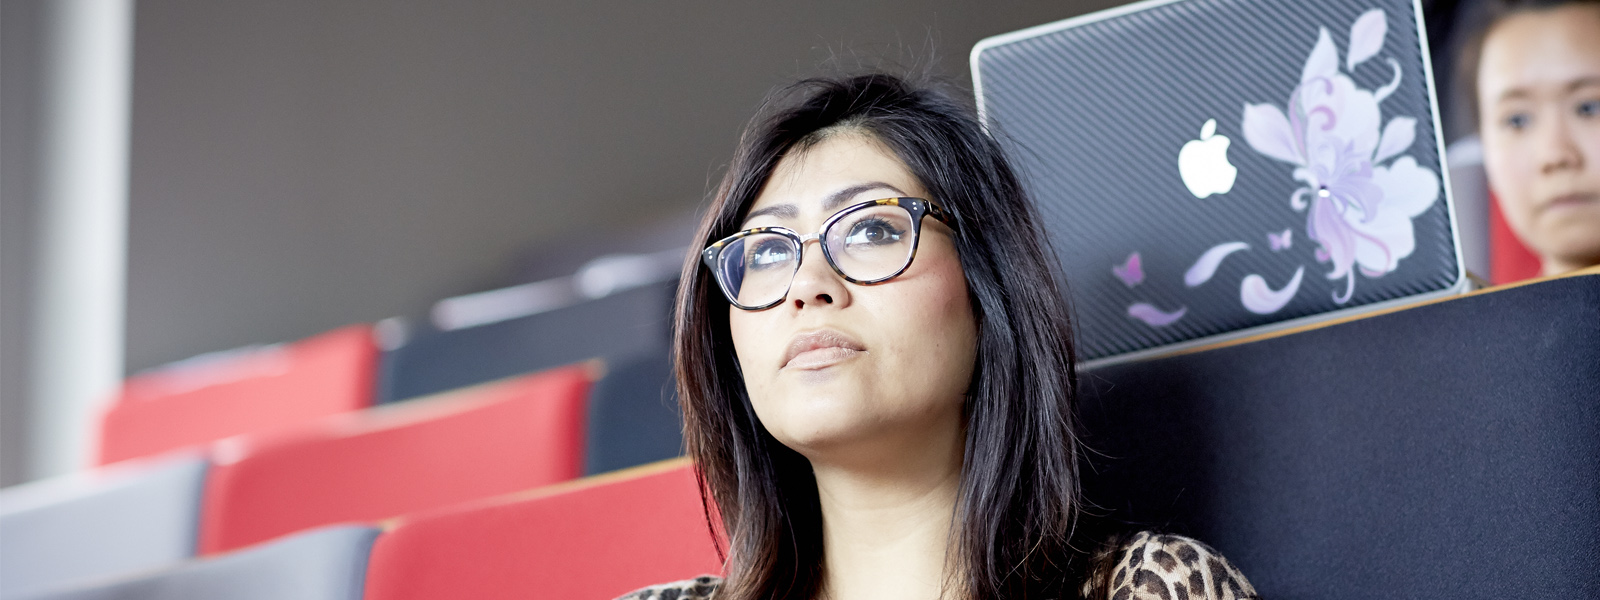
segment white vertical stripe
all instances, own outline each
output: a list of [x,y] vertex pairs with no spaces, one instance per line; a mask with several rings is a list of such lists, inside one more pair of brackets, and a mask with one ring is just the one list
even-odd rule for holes
[[31,476],[40,477],[67,472],[90,463],[95,412],[123,377],[127,220],[130,90],[134,0],[53,0],[45,5],[40,140],[42,145],[38,242],[36,324],[33,338]]

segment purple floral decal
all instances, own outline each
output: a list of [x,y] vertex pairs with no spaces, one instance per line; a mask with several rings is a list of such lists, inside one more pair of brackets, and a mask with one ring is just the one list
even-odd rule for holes
[[1135,251],[1129,255],[1122,265],[1113,265],[1112,270],[1113,274],[1127,286],[1130,288],[1139,284],[1144,280],[1144,274],[1142,268],[1142,260],[1139,252]]
[[[1169,325],[1181,319],[1187,312],[1186,307],[1181,307],[1174,311],[1163,311],[1148,303],[1142,302],[1136,302],[1128,306],[1127,314],[1131,317],[1139,320],[1153,327],[1159,327]],[[1144,274],[1142,268],[1142,259],[1139,251],[1132,252],[1122,265],[1113,265],[1112,271],[1127,287],[1131,288],[1144,281]]]
[[1186,313],[1186,307],[1181,307],[1175,311],[1169,312],[1162,311],[1151,304],[1139,302],[1129,306],[1128,311],[1129,316],[1140,320],[1151,326],[1159,327],[1168,325],[1182,318]]
[[[1433,205],[1441,193],[1438,174],[1417,164],[1411,156],[1401,156],[1415,141],[1416,118],[1399,116],[1383,124],[1379,104],[1399,86],[1401,72],[1397,61],[1388,59],[1394,73],[1392,81],[1374,91],[1360,89],[1340,68],[1339,55],[1327,30],[1323,28],[1302,72],[1300,83],[1290,94],[1285,110],[1271,104],[1246,104],[1241,128],[1248,144],[1259,153],[1293,165],[1292,178],[1304,185],[1292,193],[1288,203],[1296,212],[1307,212],[1306,236],[1317,244],[1316,260],[1330,265],[1328,280],[1344,280],[1343,291],[1335,290],[1332,298],[1341,305],[1353,295],[1356,270],[1368,277],[1379,277],[1396,269],[1400,260],[1412,254],[1415,244],[1412,220]],[[1385,14],[1380,8],[1361,14],[1352,27],[1345,69],[1350,71],[1380,52],[1386,31]],[[1253,275],[1241,290],[1242,297],[1277,298],[1260,278]],[[1248,309],[1283,307],[1284,302],[1262,302]],[[1284,289],[1298,289],[1294,283]]]
[[1246,309],[1258,314],[1272,314],[1279,310],[1291,300],[1298,290],[1304,273],[1304,266],[1298,268],[1290,281],[1280,290],[1272,290],[1261,275],[1251,274],[1245,277],[1241,286],[1241,303]]
[[[1245,103],[1240,131],[1252,150],[1292,166],[1288,174],[1299,186],[1288,197],[1288,208],[1305,215],[1305,238],[1313,244],[1315,261],[1327,266],[1326,279],[1334,282],[1331,296],[1337,304],[1347,303],[1353,295],[1358,272],[1369,279],[1392,273],[1416,248],[1412,220],[1433,206],[1441,194],[1439,175],[1406,154],[1416,140],[1417,118],[1406,116],[1383,117],[1380,104],[1398,89],[1403,74],[1398,60],[1387,58],[1390,82],[1371,90],[1359,88],[1348,73],[1380,55],[1388,32],[1385,11],[1375,8],[1360,15],[1352,25],[1343,62],[1327,28],[1322,28],[1285,105]],[[1246,310],[1263,315],[1277,313],[1290,303],[1302,287],[1308,265],[1299,265],[1291,276],[1248,273],[1240,282],[1240,303]],[[1229,255],[1252,250],[1250,243],[1228,240],[1204,251],[1184,274],[1184,285],[1192,289],[1211,281]],[[1143,301],[1129,305],[1128,315],[1153,327],[1168,326],[1184,317],[1186,306],[1167,312]],[[1130,289],[1145,279],[1138,252],[1111,270]],[[1291,228],[1267,233],[1267,249],[1275,253],[1292,249],[1295,230]],[[1202,141],[1216,133],[1214,121],[1202,127]]]
[[1235,241],[1217,245],[1209,249],[1186,271],[1184,280],[1187,287],[1196,287],[1211,279],[1225,257],[1235,252],[1248,249],[1249,244]]

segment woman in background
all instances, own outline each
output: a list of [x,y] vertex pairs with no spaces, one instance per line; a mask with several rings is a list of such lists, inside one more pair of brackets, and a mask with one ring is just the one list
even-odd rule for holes
[[675,352],[687,447],[729,542],[724,575],[641,589],[625,598],[810,599],[1253,598],[1253,588],[1227,561],[1199,541],[1145,532],[1108,542],[1092,556],[1068,544],[1079,505],[1074,406],[1077,390],[1068,313],[1037,218],[1002,150],[981,128],[972,110],[944,94],[880,74],[841,80],[811,80],[795,85],[749,126],[697,236],[698,259],[685,266],[677,303]]
[[1487,175],[1507,223],[1523,243],[1541,258],[1543,275],[1553,275],[1600,263],[1600,0],[1507,2],[1496,7],[1478,47],[1475,75],[1479,126]]

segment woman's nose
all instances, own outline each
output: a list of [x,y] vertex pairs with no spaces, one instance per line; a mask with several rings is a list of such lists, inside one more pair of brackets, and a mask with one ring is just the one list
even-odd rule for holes
[[1554,119],[1549,121],[1550,126],[1542,128],[1537,150],[1541,173],[1545,175],[1554,174],[1564,170],[1582,170],[1584,157],[1573,136],[1570,125],[1565,119]]
[[839,308],[848,305],[850,298],[846,283],[828,264],[819,242],[813,244],[809,242],[802,247],[802,260],[789,290],[788,299],[797,310],[809,307],[814,308],[825,306]]

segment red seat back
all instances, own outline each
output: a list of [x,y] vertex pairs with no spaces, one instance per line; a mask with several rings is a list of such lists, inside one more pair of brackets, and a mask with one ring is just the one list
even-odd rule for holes
[[490,501],[405,519],[378,540],[370,560],[364,597],[368,600],[452,598],[497,599],[560,598],[574,600],[608,600],[643,586],[720,573],[720,561],[707,526],[692,468],[686,459],[676,459],[574,482],[574,487]]
[[1518,239],[1505,220],[1496,194],[1490,193],[1490,225],[1490,282],[1496,285],[1528,279],[1539,276],[1542,270],[1541,260]]
[[351,521],[372,521],[573,479],[581,474],[585,407],[592,370],[574,366],[327,419],[287,434],[254,438],[233,438],[216,444],[204,494],[199,551],[212,554],[314,526]]
[[102,464],[154,454],[241,434],[265,432],[292,426],[334,414],[356,410],[371,405],[378,353],[369,325],[347,327],[284,346],[266,348],[197,365],[170,368],[131,377],[123,384],[120,394],[102,415],[98,462]]

